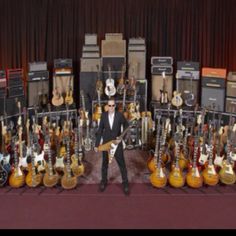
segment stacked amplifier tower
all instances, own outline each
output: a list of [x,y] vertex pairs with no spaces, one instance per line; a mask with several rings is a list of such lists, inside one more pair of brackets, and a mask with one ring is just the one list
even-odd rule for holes
[[225,111],[227,112],[231,112],[236,113],[236,72],[229,72],[227,77],[227,81],[226,100],[226,104]]
[[[38,106],[40,109],[44,109],[47,105],[48,101],[49,87],[49,72],[47,69],[47,62],[31,62],[29,64],[28,81],[27,79],[28,84],[27,89],[27,103],[29,108],[34,106]],[[42,101],[42,98],[46,98],[44,99]]]
[[96,98],[96,88],[95,90],[96,80],[98,75],[101,75],[101,64],[100,51],[97,40],[97,34],[85,34],[85,44],[83,47],[82,57],[80,60],[80,89],[82,97],[80,97],[80,107],[84,106],[82,101],[84,98],[85,108],[85,109],[92,113],[92,100]]
[[140,110],[143,111],[147,109],[147,89],[146,68],[146,48],[145,39],[140,37],[136,38],[131,38],[129,39],[128,50],[128,66],[129,64],[128,73],[128,78],[134,77],[136,80],[136,87],[138,96],[137,97],[140,102]]
[[201,103],[201,107],[205,107],[219,111],[224,111],[225,107],[225,98],[226,78],[226,69],[216,68],[211,68],[206,67],[202,68],[202,84]]
[[[155,57],[155,56],[151,58],[151,64],[152,84],[152,100],[155,101],[160,102],[161,92],[162,89],[165,88],[165,90],[168,94],[168,100],[170,101],[172,97],[173,89],[173,58],[171,57]],[[163,73],[165,74],[165,78],[164,79]]]
[[18,102],[20,102],[22,108],[25,107],[26,103],[25,98],[25,92],[24,79],[23,70],[22,68],[19,68],[15,69],[8,69],[6,70],[7,80],[7,88],[8,92],[6,102],[6,111],[7,115],[12,116],[13,116],[20,113],[19,112]]
[[180,92],[183,99],[184,106],[185,105],[191,107],[195,106],[199,101],[199,89],[200,79],[199,62],[185,61],[178,61],[177,64],[176,85],[176,91]]

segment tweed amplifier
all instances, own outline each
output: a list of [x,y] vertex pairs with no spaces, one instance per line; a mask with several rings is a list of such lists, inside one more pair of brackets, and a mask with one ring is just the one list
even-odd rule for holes
[[[146,51],[128,51],[128,65],[129,63],[128,77],[134,76],[137,79],[145,79],[146,77]],[[132,68],[133,67],[135,68]]]
[[226,85],[227,84],[226,96],[229,97],[236,97],[236,81],[234,82],[227,81]]
[[121,33],[106,33],[105,36],[105,40],[110,41],[121,41],[123,38],[123,34]]
[[236,98],[230,98],[226,97],[226,106],[225,111],[230,113],[234,112],[232,113],[236,113]]
[[236,72],[228,72],[227,80],[230,81],[236,81]]
[[124,57],[102,57],[102,70],[105,71],[109,71],[108,69],[110,65],[112,71],[122,71],[122,68],[125,63],[126,65],[126,58]]
[[140,37],[136,38],[129,38],[129,43],[128,41],[129,45],[144,45],[145,43],[145,39]]
[[[161,95],[160,90],[164,89],[163,88],[163,77],[160,75],[152,75],[152,100],[159,101],[160,101],[160,97]],[[173,91],[173,76],[171,75],[166,75],[166,82],[165,86],[166,90],[168,93],[168,99],[171,100]]]
[[102,40],[101,52],[101,56],[104,57],[126,57],[126,40],[114,41]]

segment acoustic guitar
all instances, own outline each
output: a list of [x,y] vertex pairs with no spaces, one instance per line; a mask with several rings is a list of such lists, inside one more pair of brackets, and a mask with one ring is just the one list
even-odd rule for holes
[[105,93],[108,97],[114,96],[116,93],[115,82],[111,75],[111,67],[112,66],[108,65],[108,71],[109,75],[107,80],[106,78],[106,82]]

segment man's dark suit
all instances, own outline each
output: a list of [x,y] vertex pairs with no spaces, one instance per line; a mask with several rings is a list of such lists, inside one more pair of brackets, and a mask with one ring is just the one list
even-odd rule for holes
[[[123,114],[117,111],[115,111],[114,119],[112,129],[110,127],[108,115],[108,111],[103,113],[102,114],[99,126],[97,133],[95,147],[98,147],[100,143],[101,139],[102,136],[103,139],[103,143],[105,143],[112,140],[117,138],[121,133],[121,128],[122,124],[123,126],[124,131],[128,126],[129,125]],[[123,184],[128,184],[127,171],[124,159],[122,142],[120,142],[115,153],[115,158],[117,162],[121,172]],[[107,183],[107,176],[108,162],[109,162],[108,158],[108,154],[107,152],[103,152],[102,171],[102,181],[103,183]]]

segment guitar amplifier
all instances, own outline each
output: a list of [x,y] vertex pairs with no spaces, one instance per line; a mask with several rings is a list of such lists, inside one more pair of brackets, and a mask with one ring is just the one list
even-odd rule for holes
[[227,84],[226,96],[229,97],[236,97],[236,81],[234,82],[227,81],[226,85]]
[[45,80],[29,80],[27,86],[27,103],[28,107],[32,107],[39,104],[39,96],[42,94],[47,94],[49,97],[49,80],[47,79],[43,79]]
[[69,88],[71,87],[72,91],[74,91],[74,76],[72,75],[54,75],[53,78],[53,89],[54,91],[57,86],[58,91],[61,95],[65,95]]
[[187,61],[178,61],[177,64],[177,70],[188,71],[198,71],[200,70],[200,66],[199,62]]
[[236,113],[236,98],[232,98],[226,97],[226,107],[225,111],[231,113]]
[[166,75],[172,75],[173,73],[173,67],[171,66],[152,66],[151,69],[151,74],[156,75],[161,75],[164,71]]
[[73,74],[73,72],[72,68],[55,68],[54,70],[54,74],[60,76],[60,75],[63,76],[68,75],[68,76]]
[[32,71],[28,73],[28,81],[33,81],[48,80],[49,78],[49,72],[47,71]]
[[5,70],[7,71],[7,80],[13,79],[17,79],[19,78],[23,79],[23,69],[19,68],[17,69],[9,69]]
[[121,33],[106,33],[105,36],[105,40],[110,41],[121,41],[123,38],[123,34]]
[[218,68],[213,68],[203,67],[202,70],[202,77],[207,77],[222,78],[226,78],[226,69]]
[[6,101],[6,112],[8,116],[12,116],[17,115],[19,114],[18,101],[21,103],[21,108],[24,109],[22,108],[26,107],[26,101],[25,96],[16,96],[18,97],[11,98],[7,98]]
[[101,59],[99,58],[81,58],[80,61],[80,71],[83,72],[94,72],[101,71]]
[[178,92],[180,92],[183,99],[183,101],[185,101],[188,95],[192,93],[193,94],[195,99],[194,100],[194,105],[199,102],[199,95],[200,81],[198,80],[192,80],[192,82],[190,78],[190,80],[184,79],[177,79],[176,81],[176,85]]
[[129,38],[129,43],[128,41],[129,45],[144,45],[145,43],[145,39],[140,37],[136,38]]
[[82,52],[98,52],[99,54],[99,46],[95,45],[86,45],[82,47]]
[[177,76],[175,76],[181,79],[188,79],[188,80],[192,78],[194,80],[199,80],[200,78],[200,72],[198,71],[191,71],[177,70]]
[[124,57],[102,57],[102,70],[104,71],[108,71],[108,67],[110,66],[112,71],[122,71],[122,67],[125,63],[126,65],[126,58]]
[[29,67],[29,72],[38,71],[46,71],[47,69],[47,62],[30,62],[32,63],[28,63]]
[[[79,87],[80,87],[79,89],[84,91],[85,105],[86,109],[88,110],[91,115],[92,113],[92,101],[96,99],[97,97],[96,88],[97,72],[80,72]],[[105,89],[105,84],[104,87]]]
[[0,79],[6,79],[6,75],[4,70],[0,70]]
[[7,80],[7,85],[9,88],[12,87],[23,86],[23,82],[22,78],[14,78],[16,79],[11,79]]
[[102,40],[101,55],[103,57],[126,57],[126,40],[114,41]]
[[236,81],[236,72],[228,72],[227,80],[230,81]]
[[98,52],[93,52],[89,51],[91,52],[85,51],[87,52],[82,52],[82,58],[100,58],[100,53]]
[[97,45],[97,34],[85,34],[85,45]]
[[151,57],[151,65],[158,66],[172,66],[173,64],[173,58],[171,57],[157,57],[153,56],[155,57]]
[[140,79],[145,79],[146,77],[146,51],[130,51],[129,49],[128,54],[128,65],[129,63],[128,77],[134,76],[137,80]]
[[54,68],[73,68],[73,66],[72,59],[67,59],[69,58],[64,59],[60,59],[61,58],[57,59],[54,59]]
[[17,86],[15,87],[8,87],[8,97],[11,98],[23,96],[25,95],[24,91],[24,87],[22,86]]
[[[160,90],[164,89],[163,88],[163,77],[160,75],[152,75],[152,86],[151,84],[152,90],[152,100],[156,101],[160,101],[160,97],[161,95]],[[165,79],[166,79],[166,85],[165,87],[168,94],[168,99],[171,100],[173,91],[173,76],[171,75],[167,75]]]
[[225,88],[226,86],[226,80],[224,78],[214,77],[207,77],[203,76],[201,80],[202,87],[208,87],[221,88]]
[[201,106],[204,107],[212,109],[214,104],[215,107],[216,105],[216,110],[219,111],[224,111],[225,107],[224,108],[225,96],[225,89],[210,87],[202,87],[201,98]]
[[135,52],[144,51],[146,52],[146,45],[144,44],[129,44],[128,47],[128,51],[132,52],[135,51]]

